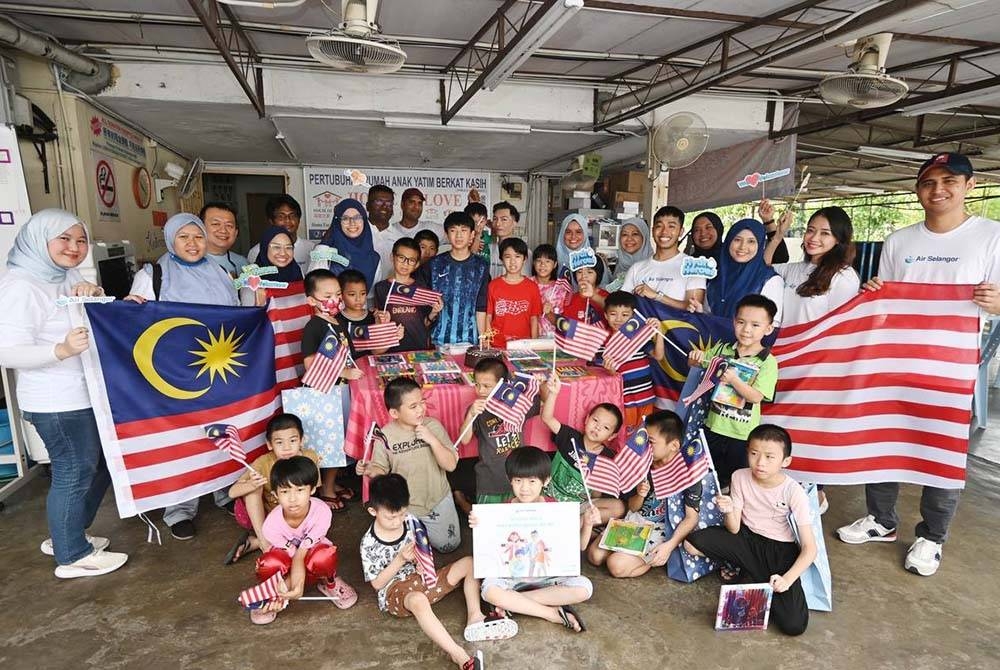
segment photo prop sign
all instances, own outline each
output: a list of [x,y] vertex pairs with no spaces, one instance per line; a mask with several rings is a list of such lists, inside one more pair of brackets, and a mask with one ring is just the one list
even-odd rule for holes
[[570,269],[573,273],[582,268],[588,268],[597,266],[597,258],[595,252],[588,247],[571,253],[569,261],[570,263]]
[[709,257],[689,257],[683,258],[681,271],[682,277],[702,277],[708,279],[716,278],[718,271],[716,259]]
[[742,189],[745,188],[755,188],[762,183],[787,176],[791,173],[791,168],[784,168],[782,169],[764,173],[756,172],[747,175],[737,182],[737,186]]
[[260,288],[271,288],[284,289],[288,287],[288,282],[265,280],[260,277],[278,273],[278,268],[274,266],[258,266],[254,264],[242,266],[240,275],[233,282],[236,289],[249,288],[254,291]]
[[367,175],[363,171],[355,169],[344,169],[344,175],[350,178],[352,186],[359,186],[367,188],[371,188]]
[[317,245],[310,253],[310,261],[319,262],[325,261],[329,263],[336,263],[345,267],[350,264],[350,260],[340,254],[337,248],[324,245]]
[[56,298],[55,303],[57,307],[64,307],[71,304],[100,303],[106,303],[113,302],[116,298],[113,296],[60,296]]
[[527,582],[533,579],[561,576],[578,576],[580,572],[580,505],[576,503],[553,503],[519,504],[477,504],[472,507],[478,522],[473,530],[474,570],[476,578],[506,578]]

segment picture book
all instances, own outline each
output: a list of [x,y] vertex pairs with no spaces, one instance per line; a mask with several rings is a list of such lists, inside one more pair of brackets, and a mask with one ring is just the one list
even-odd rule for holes
[[565,381],[583,378],[593,375],[583,366],[575,365],[577,366],[561,366],[557,367],[557,372],[560,378]]
[[410,363],[417,363],[439,361],[444,360],[444,356],[441,352],[434,350],[429,351],[417,351],[408,353],[407,357]]
[[765,630],[768,624],[770,608],[773,590],[769,584],[763,583],[736,585],[722,585],[720,594],[715,625],[715,630]]
[[613,519],[608,522],[605,532],[599,543],[600,548],[636,556],[644,556],[646,545],[653,528],[653,524],[649,522],[641,522]]
[[439,361],[429,361],[417,363],[419,370],[419,378],[422,384],[466,384],[467,382],[462,370],[458,364],[450,360],[441,360]]
[[477,518],[477,524],[473,531],[473,549],[474,573],[476,578],[502,577],[525,582],[559,576],[576,576],[580,574],[579,503],[521,503],[515,504],[475,504],[472,509]]
[[[740,409],[744,408],[746,402],[744,398],[738,394],[732,385],[720,382],[716,387],[711,398],[712,402]],[[741,361],[735,360],[727,360],[728,368],[736,371],[742,381],[748,384],[752,384],[759,372],[758,368]]]
[[525,374],[542,373],[549,373],[551,370],[551,362],[547,363],[539,359],[535,360],[515,360],[511,361],[512,366],[518,371]]
[[512,363],[516,361],[540,361],[541,357],[533,351],[526,349],[507,349],[505,355],[508,361]]
[[409,367],[409,364],[405,356],[401,354],[383,354],[379,355],[373,355],[369,356],[370,363],[374,366],[404,366]]

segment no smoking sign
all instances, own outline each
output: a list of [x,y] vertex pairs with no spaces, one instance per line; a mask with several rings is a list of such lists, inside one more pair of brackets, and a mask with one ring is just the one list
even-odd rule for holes
[[106,160],[101,159],[96,163],[96,179],[99,199],[108,208],[114,207],[116,203],[116,188],[114,172],[110,163]]

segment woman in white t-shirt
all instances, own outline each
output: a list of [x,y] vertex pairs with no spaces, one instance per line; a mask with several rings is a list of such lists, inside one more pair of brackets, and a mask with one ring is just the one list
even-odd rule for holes
[[86,535],[111,481],[105,460],[80,356],[90,345],[88,329],[71,323],[71,310],[78,310],[81,305],[58,305],[59,296],[103,296],[103,289],[85,281],[76,269],[88,255],[89,235],[84,224],[75,214],[59,209],[45,209],[34,214],[19,231],[7,259],[7,272],[0,280],[0,331],[5,335],[0,350],[0,365],[18,370],[17,400],[25,420],[33,425],[46,446],[51,464],[51,483],[45,507],[51,539],[42,542],[41,552],[56,558],[55,575],[62,579],[106,574],[121,567],[128,558],[126,554],[105,551],[110,540]]
[[[809,219],[803,239],[804,262],[775,264],[772,268],[784,279],[783,312],[783,324],[787,326],[813,321],[836,309],[858,294],[861,279],[851,265],[855,252],[851,219],[842,208],[833,206],[819,209]],[[779,230],[765,250],[765,261],[770,262],[773,251],[789,229],[793,218],[789,210],[779,220]]]

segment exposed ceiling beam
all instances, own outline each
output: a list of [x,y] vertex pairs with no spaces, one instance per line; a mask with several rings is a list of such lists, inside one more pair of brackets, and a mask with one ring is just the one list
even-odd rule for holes
[[[253,43],[246,34],[230,6],[223,4],[222,9],[225,19],[220,15],[217,0],[188,0],[189,4],[206,30],[220,54],[260,117],[265,118],[265,105],[261,64],[262,60]],[[252,86],[247,78],[253,78],[254,82]]]

